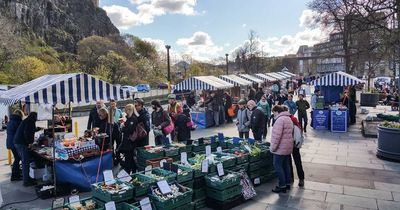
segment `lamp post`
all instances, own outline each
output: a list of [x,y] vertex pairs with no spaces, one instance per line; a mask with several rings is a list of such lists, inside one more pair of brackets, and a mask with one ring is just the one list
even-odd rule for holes
[[228,75],[228,58],[229,54],[226,53],[225,55],[226,57],[226,75]]
[[171,85],[170,70],[170,56],[169,51],[171,47],[170,45],[165,45],[165,46],[167,50],[167,72],[168,88],[168,93],[171,93]]

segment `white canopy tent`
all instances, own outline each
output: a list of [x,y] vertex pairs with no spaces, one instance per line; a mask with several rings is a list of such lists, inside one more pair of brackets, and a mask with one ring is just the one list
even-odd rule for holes
[[253,83],[240,77],[236,75],[220,75],[219,78],[232,84],[235,86],[248,86],[252,84]]

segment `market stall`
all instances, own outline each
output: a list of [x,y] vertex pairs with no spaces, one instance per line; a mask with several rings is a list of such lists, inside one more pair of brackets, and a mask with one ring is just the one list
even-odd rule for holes
[[232,92],[231,96],[233,97],[237,97],[241,98],[244,97],[245,93],[245,92],[247,89],[247,87],[252,85],[252,82],[251,82],[240,77],[236,75],[220,75],[219,78],[230,83],[234,85],[233,89],[232,87]]
[[[103,151],[98,143],[97,139],[103,139],[108,137],[104,134],[97,133],[89,134],[85,132],[85,136],[78,139],[74,134],[65,134],[70,131],[67,124],[63,123],[57,127],[55,112],[59,106],[68,106],[69,110],[73,106],[77,106],[90,103],[99,100],[125,100],[130,98],[130,93],[121,89],[119,86],[113,85],[84,73],[67,74],[45,75],[36,79],[4,92],[0,96],[0,103],[7,105],[11,105],[17,103],[28,105],[32,104],[45,105],[51,105],[53,112],[51,122],[49,126],[38,140],[36,138],[32,151],[44,162],[50,163],[48,166],[53,168],[54,190],[56,192],[57,184],[68,184],[73,185],[80,189],[87,190],[91,189],[89,185],[104,178],[99,172],[103,170],[112,168],[112,162],[109,153]],[[85,179],[70,179],[64,177],[78,176],[85,177]],[[66,118],[71,119],[71,110]],[[63,167],[64,170],[57,171]],[[96,171],[91,169],[96,167]]]
[[[174,91],[189,91],[194,90],[198,91],[201,90],[212,91],[223,90],[228,89],[234,87],[234,85],[223,80],[212,76],[196,76],[187,79],[179,83],[174,86]],[[201,106],[197,106],[193,108],[191,114],[193,122],[200,128],[205,128],[210,127],[214,125],[213,116],[213,112],[203,105]]]
[[238,76],[244,79],[253,83],[253,85],[255,85],[259,86],[264,83],[264,81],[253,76],[248,74],[239,74]]
[[[319,105],[316,110],[313,110],[313,128],[322,128],[319,124],[326,124],[321,120],[324,119],[329,121],[328,126],[332,132],[347,132],[349,112],[354,111],[339,102],[341,102],[341,95],[345,88],[366,82],[353,76],[340,71],[332,73],[311,82],[311,84],[315,86],[315,89],[321,90],[321,96],[317,100]],[[329,118],[327,119],[324,116],[328,109],[329,111]],[[324,114],[320,114],[322,110]],[[328,129],[329,128],[323,127],[323,128]]]
[[271,86],[273,83],[274,82],[278,80],[275,78],[262,73],[258,73],[260,74],[255,74],[254,76],[259,79],[263,80],[265,85],[267,86]]

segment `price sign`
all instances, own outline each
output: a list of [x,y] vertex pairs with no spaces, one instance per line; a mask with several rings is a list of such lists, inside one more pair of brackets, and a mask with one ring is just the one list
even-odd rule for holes
[[115,182],[115,178],[114,178],[112,170],[106,170],[104,171],[103,172],[104,180],[106,185],[114,184]]
[[111,201],[105,204],[105,209],[108,210],[116,210],[116,206],[114,201]]
[[146,166],[145,169],[145,175],[149,175],[152,174],[152,166],[150,165],[148,166]]
[[63,198],[60,198],[53,200],[52,205],[52,209],[61,209],[63,208],[65,199]]
[[69,203],[71,204],[80,202],[80,200],[79,195],[75,195],[70,197],[69,198]]
[[220,143],[223,143],[224,141],[224,134],[222,133],[218,133],[218,139]]
[[128,182],[132,180],[131,176],[124,170],[122,170],[117,174],[117,178],[124,182]]
[[254,184],[258,185],[259,183],[260,185],[260,178],[255,178],[254,180]]
[[166,180],[162,180],[162,181],[157,182],[157,186],[158,186],[162,194],[167,194],[172,192],[172,191],[169,185]]
[[224,172],[223,165],[222,163],[218,163],[217,166],[218,177],[219,176],[224,176]]
[[140,201],[141,210],[152,210],[151,204],[150,201],[148,197],[145,198]]
[[218,153],[222,153],[222,148],[221,147],[217,147],[217,151]]
[[208,160],[202,160],[201,164],[202,172],[204,173],[208,173],[208,167],[209,169]]
[[206,156],[210,156],[211,154],[211,146],[209,145],[207,145],[205,149],[206,149]]
[[164,167],[164,163],[167,163],[167,160],[164,159],[160,161],[160,167],[163,168]]
[[188,163],[187,158],[187,153],[186,152],[182,152],[181,155],[181,163],[183,164],[187,164]]

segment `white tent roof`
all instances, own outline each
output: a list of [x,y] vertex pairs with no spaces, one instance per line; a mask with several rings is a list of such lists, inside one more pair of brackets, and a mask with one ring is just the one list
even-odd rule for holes
[[253,83],[249,81],[232,74],[233,75],[220,75],[219,78],[232,84],[234,84],[234,86],[248,86],[252,84]]
[[233,85],[218,78],[213,76],[195,76],[197,77],[192,77],[185,80],[181,82],[174,86],[174,90],[179,90],[177,91],[184,90],[212,90],[225,89],[233,87]]
[[258,74],[253,75],[258,78],[264,80],[262,81],[270,82],[278,80],[275,78],[262,73],[258,73]]
[[276,78],[278,80],[284,80],[285,78],[281,75],[274,73],[270,72],[272,73],[267,73],[265,74],[271,77]]
[[291,78],[292,76],[283,72],[275,72],[278,74],[282,76],[287,79]]
[[264,83],[264,81],[248,74],[239,74],[238,76],[249,81],[260,84]]

